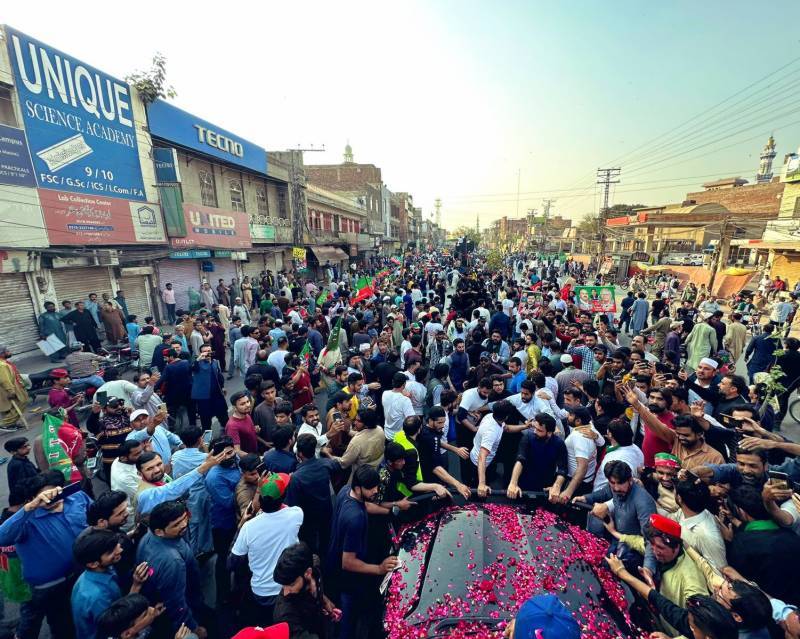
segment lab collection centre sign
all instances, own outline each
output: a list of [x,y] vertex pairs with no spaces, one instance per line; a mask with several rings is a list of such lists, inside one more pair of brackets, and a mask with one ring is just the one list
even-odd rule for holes
[[37,184],[42,188],[130,200],[145,200],[130,90],[128,84],[7,26],[7,40]]

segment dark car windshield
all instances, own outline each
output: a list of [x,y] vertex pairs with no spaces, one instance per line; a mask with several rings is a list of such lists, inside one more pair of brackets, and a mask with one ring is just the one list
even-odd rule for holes
[[556,594],[584,627],[596,629],[595,637],[633,636],[621,609],[626,606],[623,591],[604,566],[605,542],[565,522],[549,511],[521,509],[513,506],[491,504],[450,510],[412,530],[406,537],[400,555],[404,565],[391,583],[387,613],[389,637],[397,636],[392,630],[416,626],[420,636],[448,636],[451,631],[470,625],[470,633],[491,635],[500,630],[529,596],[546,592]]

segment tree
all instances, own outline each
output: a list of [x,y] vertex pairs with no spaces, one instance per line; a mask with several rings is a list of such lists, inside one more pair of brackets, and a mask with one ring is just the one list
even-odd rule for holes
[[468,240],[473,241],[476,248],[480,244],[481,238],[480,233],[474,228],[463,226],[459,226],[454,232],[455,237],[459,238],[464,237]]
[[577,227],[580,234],[594,235],[598,233],[598,223],[599,219],[598,216],[593,213],[586,213],[580,221],[578,222]]
[[151,69],[144,71],[135,71],[124,79],[137,90],[143,103],[147,105],[159,98],[173,98],[177,96],[175,89],[171,86],[166,86],[166,59],[164,55],[158,52],[153,56]]

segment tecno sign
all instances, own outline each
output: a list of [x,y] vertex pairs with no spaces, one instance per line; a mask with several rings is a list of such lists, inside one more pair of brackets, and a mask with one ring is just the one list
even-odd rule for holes
[[242,144],[228,137],[200,125],[195,124],[194,127],[198,133],[198,140],[201,144],[205,144],[219,150],[233,155],[240,158],[244,158],[244,149]]

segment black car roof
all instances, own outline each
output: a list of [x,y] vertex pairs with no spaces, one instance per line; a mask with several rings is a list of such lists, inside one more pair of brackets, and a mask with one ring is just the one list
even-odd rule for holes
[[550,511],[498,504],[471,505],[448,509],[409,529],[403,534],[399,556],[404,566],[393,578],[387,600],[386,625],[390,639],[409,636],[422,637],[448,636],[448,631],[472,619],[476,625],[495,629],[514,616],[520,605],[534,594],[553,593],[569,608],[585,632],[594,637],[634,637],[639,635],[630,626],[622,610],[626,605],[625,592],[607,569],[602,560],[607,544],[583,530],[568,524]]

